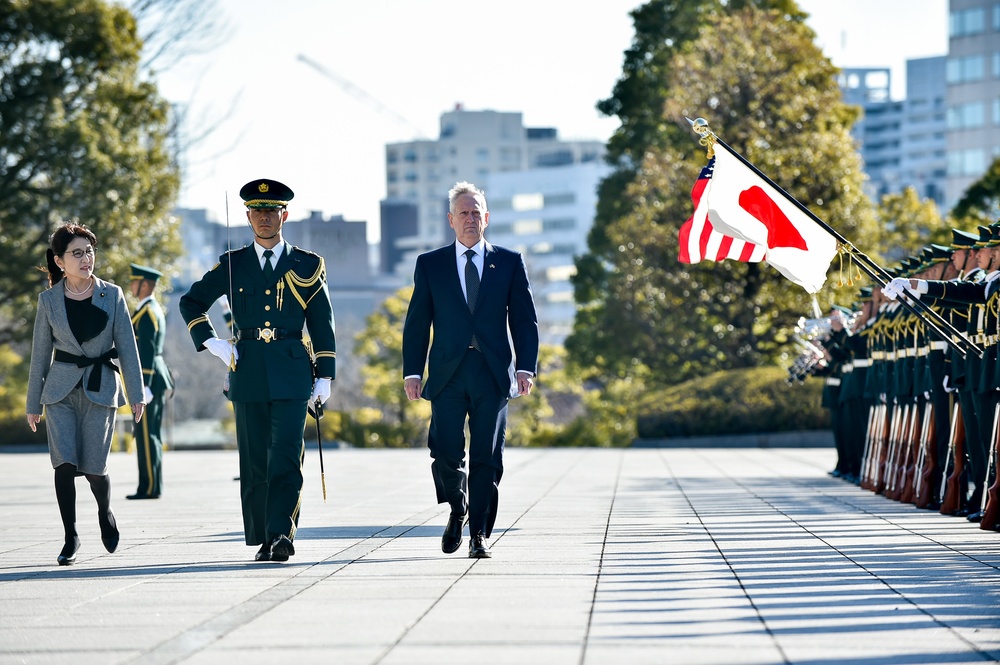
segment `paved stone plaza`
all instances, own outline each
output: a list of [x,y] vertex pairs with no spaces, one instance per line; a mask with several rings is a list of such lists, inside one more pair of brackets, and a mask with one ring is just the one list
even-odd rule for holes
[[159,501],[125,501],[137,482],[135,456],[112,454],[113,504],[123,534],[119,551],[108,555],[101,545],[93,499],[84,479],[78,480],[79,532],[83,544],[75,566],[56,566],[62,536],[47,453],[0,453],[0,663],[29,663],[356,664],[486,663],[497,664],[779,664],[982,663],[1000,660],[1000,536],[964,521],[890,501],[827,476],[835,461],[833,449],[741,449],[509,449],[492,559],[468,560],[465,544],[454,556],[439,551],[448,507],[435,504],[426,450],[330,450],[325,455],[328,502],[322,500],[317,451],[310,448],[296,556],[286,563],[253,563],[255,548],[243,545],[235,451],[167,451],[164,462],[165,494]]

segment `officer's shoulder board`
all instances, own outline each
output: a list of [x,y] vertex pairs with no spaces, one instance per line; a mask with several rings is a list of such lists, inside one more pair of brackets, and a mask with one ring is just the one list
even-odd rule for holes
[[315,259],[321,260],[322,258],[319,254],[296,246],[290,246],[290,251],[292,251],[306,255]]
[[231,255],[235,256],[244,251],[251,249],[250,245],[245,245],[239,248],[229,250],[225,252],[219,256],[219,260],[212,269],[213,270],[217,269],[224,262],[228,260]]
[[310,287],[321,281],[325,281],[325,261],[321,255],[293,246],[290,251],[296,260],[295,267],[285,275],[296,287]]
[[325,262],[322,256],[293,246],[289,251],[290,257],[295,259],[294,267],[285,274],[282,281],[304,310],[314,296],[322,290],[322,286],[325,282]]

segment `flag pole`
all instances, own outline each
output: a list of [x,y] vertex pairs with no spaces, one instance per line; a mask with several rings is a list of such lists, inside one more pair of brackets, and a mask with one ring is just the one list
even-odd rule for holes
[[[803,204],[787,192],[712,132],[704,118],[691,119],[684,117],[701,138],[699,143],[707,147],[710,154],[715,144],[719,144],[755,174],[767,183],[818,225],[839,241],[850,257],[855,258],[857,265],[873,280],[884,286],[892,279],[888,272],[813,213]],[[924,302],[901,294],[899,302],[913,314],[923,319],[934,332],[964,358],[970,350],[982,359],[983,351],[976,344],[962,336],[954,326]],[[963,348],[957,340],[961,340],[968,348]]]

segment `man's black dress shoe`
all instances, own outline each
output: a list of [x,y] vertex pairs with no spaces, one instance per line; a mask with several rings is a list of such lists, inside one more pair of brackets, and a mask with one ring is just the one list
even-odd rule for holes
[[280,562],[287,561],[295,552],[292,542],[288,537],[282,535],[276,537],[271,541],[270,550],[270,560]]
[[61,551],[57,558],[58,565],[63,566],[71,565],[75,562],[77,552],[80,546],[80,542],[78,537],[74,537],[72,541],[67,541]]
[[462,543],[462,538],[466,515],[461,515],[451,514],[442,537],[441,543],[442,551],[447,554],[451,554],[458,550]]
[[982,517],[983,515],[981,511],[977,511],[968,515],[966,518],[969,522],[978,523],[982,521]]
[[127,500],[135,500],[156,499],[160,498],[160,494],[151,495],[137,492],[137,493],[125,496]]
[[480,533],[471,538],[469,552],[469,558],[491,558],[492,555],[490,549],[487,539],[483,533]]
[[973,509],[966,507],[964,507],[951,514],[957,517],[968,517],[973,511]]
[[102,542],[109,553],[114,553],[119,545],[120,535],[114,516],[110,509],[105,516],[99,515],[99,520]]
[[271,560],[271,542],[266,542],[261,545],[260,549],[256,553],[254,559],[257,562],[266,562]]

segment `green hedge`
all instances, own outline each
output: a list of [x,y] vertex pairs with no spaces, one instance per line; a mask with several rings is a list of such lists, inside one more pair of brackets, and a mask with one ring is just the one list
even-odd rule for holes
[[45,423],[44,418],[35,432],[31,431],[26,419],[25,399],[29,366],[27,357],[23,357],[5,345],[0,348],[0,445],[33,444],[46,444]]
[[649,393],[640,400],[637,418],[637,435],[641,438],[664,438],[825,429],[830,427],[830,412],[821,406],[822,379],[811,378],[803,383],[788,384],[787,371],[781,368],[767,367],[720,372]]

